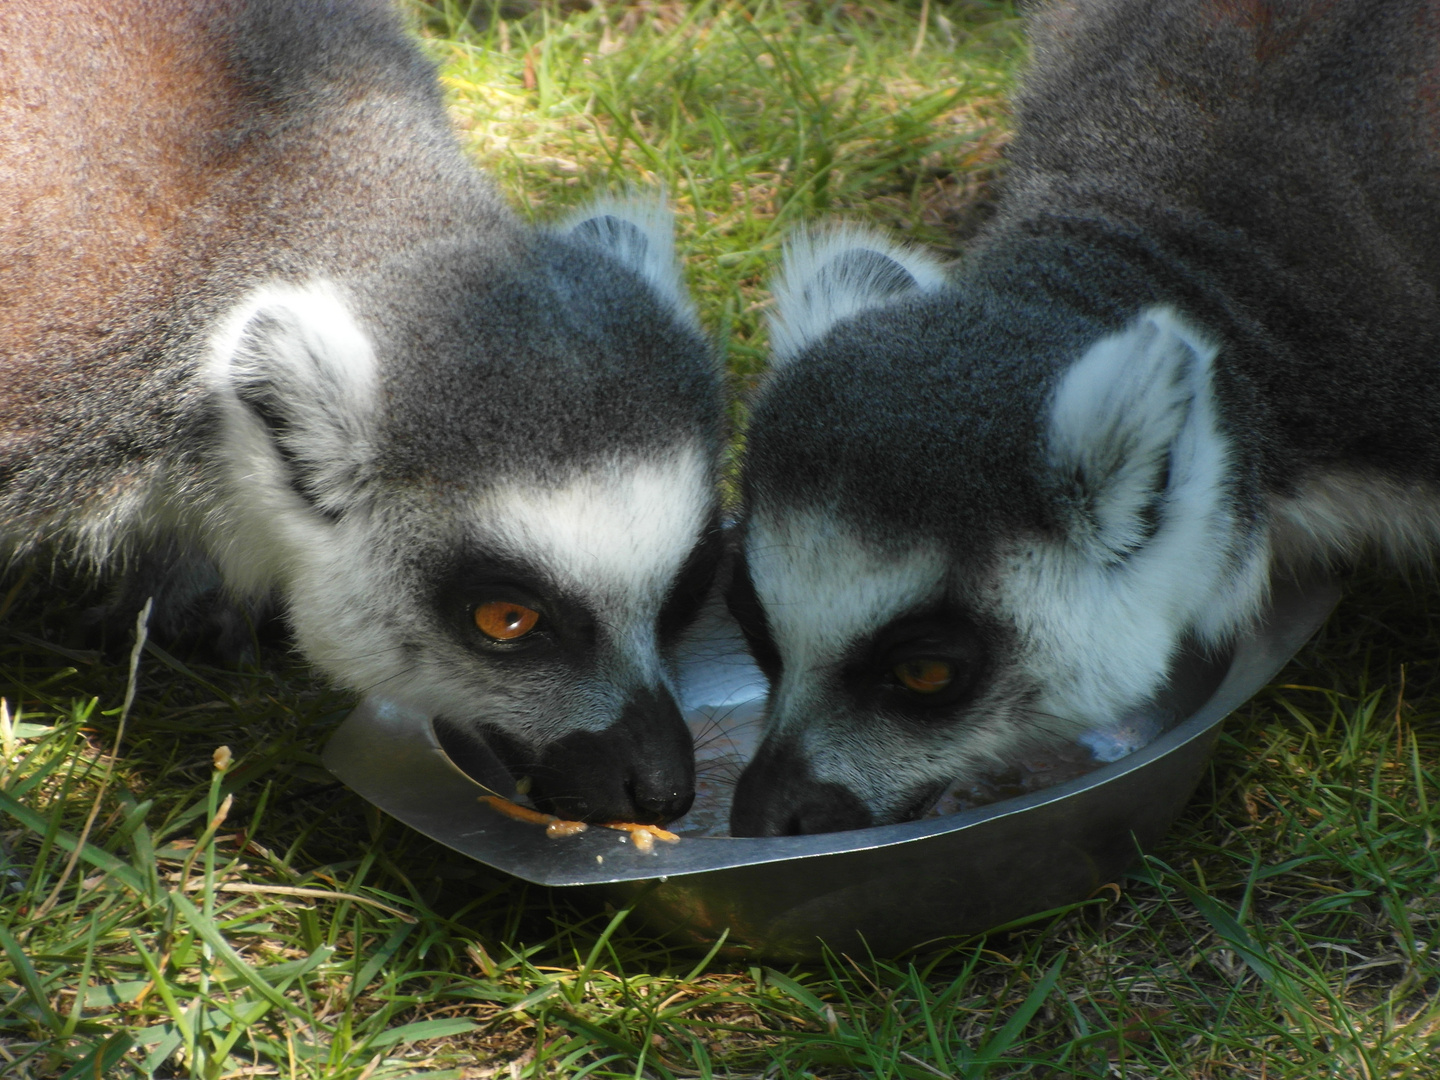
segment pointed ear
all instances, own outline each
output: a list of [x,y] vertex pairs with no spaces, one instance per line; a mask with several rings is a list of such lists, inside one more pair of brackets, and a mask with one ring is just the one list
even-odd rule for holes
[[371,454],[379,375],[372,343],[353,318],[340,294],[326,282],[316,282],[303,287],[273,286],[261,290],[235,309],[214,345],[209,381],[223,411],[228,458],[249,476],[268,476],[276,486],[286,486],[324,517],[337,520],[362,485]]
[[817,235],[803,231],[787,244],[779,279],[773,289],[776,305],[770,321],[771,365],[788,363],[825,334],[838,322],[906,295],[936,290],[946,284],[946,276],[938,261],[926,254],[899,246],[875,231],[844,225]]
[[1094,344],[1063,376],[1050,402],[1048,452],[1066,503],[1073,511],[1067,524],[1071,540],[1105,563],[1124,560],[1145,545],[1161,527],[1169,500],[1185,497],[1189,486],[1219,469],[1203,445],[1213,435],[1212,362],[1219,349],[1167,307],[1147,309],[1130,327]]
[[685,288],[675,252],[673,214],[662,197],[633,196],[625,199],[603,199],[567,218],[557,228],[557,232],[601,249],[645,279],[687,324],[698,330],[699,322]]

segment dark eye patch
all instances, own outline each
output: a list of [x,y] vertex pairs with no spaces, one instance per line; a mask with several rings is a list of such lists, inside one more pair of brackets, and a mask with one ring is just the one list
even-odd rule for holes
[[[978,696],[990,673],[994,631],[957,605],[945,604],[938,607],[898,618],[853,651],[844,668],[844,678],[851,692],[885,712],[927,722],[947,719]],[[933,660],[949,665],[951,682],[935,692],[920,694],[908,689],[896,675],[897,667]]]
[[772,686],[778,684],[782,670],[782,658],[771,633],[763,606],[758,597],[748,567],[746,556],[742,548],[735,553],[725,597],[728,609],[740,628],[752,655]]
[[[595,617],[586,607],[557,590],[545,576],[523,562],[500,555],[471,551],[459,555],[432,579],[432,602],[440,620],[464,646],[487,655],[532,657],[563,652],[583,653],[593,649],[598,631]],[[474,613],[477,606],[494,601],[512,602],[541,614],[532,632],[512,642],[497,642],[483,634],[476,625]]]
[[717,515],[706,527],[677,576],[658,615],[657,634],[662,647],[670,647],[694,620],[710,593],[724,552],[724,534]]

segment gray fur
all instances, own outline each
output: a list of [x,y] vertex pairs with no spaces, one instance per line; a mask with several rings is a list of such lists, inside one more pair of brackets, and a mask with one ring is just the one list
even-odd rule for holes
[[[628,728],[605,776],[599,755],[586,775],[555,772],[551,800],[574,814],[666,816],[688,801],[689,745],[675,711],[654,625],[678,599],[674,579],[713,524],[722,429],[719,370],[681,285],[666,212],[637,200],[604,203],[549,230],[524,227],[462,154],[448,125],[431,66],[407,38],[386,0],[134,0],[117,6],[16,0],[0,9],[8,94],[0,97],[0,288],[9,316],[0,326],[0,558],[48,553],[107,572],[174,559],[176,580],[147,587],[180,612],[215,571],[241,605],[277,594],[305,653],[344,686],[401,695],[473,738],[484,725],[507,745],[517,771],[540,768],[565,737]],[[544,612],[548,648],[520,658],[479,640],[469,609],[492,589],[519,587]],[[627,499],[660,533],[628,537],[620,523],[565,550],[566,508]],[[671,793],[636,808],[641,773]],[[611,579],[590,581],[575,567],[613,567]],[[597,564],[595,545],[623,548]],[[528,536],[545,538],[545,552],[526,551]]]
[[[746,557],[755,578],[824,562],[765,549],[755,538],[792,535],[776,522],[820,517],[883,565],[905,549],[934,546],[946,554],[923,604],[986,629],[983,671],[972,694],[924,717],[839,691],[822,669],[783,670],[761,760],[742,787],[736,823],[747,832],[797,828],[790,807],[809,798],[833,807],[841,790],[864,808],[830,815],[831,825],[903,817],[937,787],[1042,741],[1122,719],[1156,689],[1186,634],[1218,645],[1256,614],[1272,562],[1284,573],[1376,548],[1428,562],[1440,537],[1440,127],[1437,123],[1440,13],[1420,0],[1378,5],[1355,0],[1078,0],[1046,6],[1034,19],[1034,58],[1018,101],[1018,125],[1000,208],[944,290],[878,294],[861,314],[829,321],[798,301],[775,317],[804,331],[755,400],[745,462]],[[875,608],[832,662],[853,682],[868,648],[915,614]],[[1140,391],[1122,354],[1150,349],[1159,365]],[[826,713],[808,718],[784,702],[823,699]],[[765,764],[784,757],[803,778],[790,783]],[[791,270],[786,295],[804,295]],[[784,662],[786,640],[768,645]]]

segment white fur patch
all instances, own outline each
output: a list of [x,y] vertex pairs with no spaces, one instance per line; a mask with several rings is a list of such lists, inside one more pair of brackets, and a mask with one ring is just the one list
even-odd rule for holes
[[377,362],[372,344],[351,315],[337,288],[320,280],[303,286],[276,284],[258,290],[234,308],[212,340],[206,380],[221,409],[223,448],[218,456],[226,465],[230,499],[225,520],[212,522],[208,530],[228,581],[240,592],[259,592],[278,578],[291,578],[296,553],[327,542],[331,526],[296,492],[290,472],[269,428],[239,396],[248,388],[267,387],[287,419],[286,446],[312,472],[320,505],[339,509],[354,478],[373,453],[372,421],[378,384]]
[[633,652],[653,667],[645,675],[660,677],[653,635],[654,619],[675,578],[711,518],[715,499],[711,465],[702,449],[687,445],[664,457],[632,459],[598,466],[555,488],[513,487],[483,499],[473,510],[476,530],[497,545],[547,570],[559,586],[575,595],[587,597],[596,613],[613,630],[632,637]]
[[377,543],[377,529],[367,513],[350,515],[333,524],[293,510],[278,513],[256,531],[268,526],[271,558],[284,559],[276,575],[282,580],[296,639],[306,657],[342,686],[365,691],[396,688],[413,667],[401,648],[397,625],[417,602],[388,545]]
[[[1099,489],[1094,496],[1098,536],[1080,534],[1067,542],[1017,541],[1001,579],[1005,608],[1021,631],[1030,678],[1045,691],[1038,708],[1082,726],[1114,722],[1159,689],[1181,638],[1192,630],[1206,643],[1219,642],[1256,616],[1268,592],[1269,550],[1258,531],[1234,518],[1228,499],[1230,449],[1219,429],[1210,373],[1215,351],[1166,308],[1145,313],[1132,328],[1094,345],[1060,384],[1052,406],[1051,457],[1062,476],[1079,467]],[[1155,461],[1168,454],[1170,474],[1159,504],[1155,534],[1142,539],[1136,512],[1154,497]],[[1121,559],[1115,552],[1137,541]]]
[[776,716],[794,716],[797,712],[780,699],[786,694],[801,693],[811,673],[836,663],[851,646],[870,637],[900,615],[939,595],[945,587],[949,561],[941,550],[922,544],[895,554],[878,551],[834,519],[814,512],[794,512],[778,517],[761,512],[750,520],[746,543],[748,568],[757,595],[764,608],[770,632],[785,661],[785,676],[771,711]]
[[[579,226],[589,223],[599,233],[591,241],[640,274],[689,326],[699,330],[699,320],[684,285],[681,269],[675,253],[673,212],[662,196],[649,197],[634,196],[624,199],[601,199],[566,218],[558,228],[563,233],[571,233]],[[615,226],[615,221],[631,224],[638,233]]]
[[846,224],[816,234],[803,229],[787,243],[780,276],[773,288],[776,304],[769,326],[773,365],[787,364],[841,321],[861,312],[888,304],[899,296],[938,290],[948,282],[940,262],[924,252],[901,246],[876,231]]
[[[1090,520],[1078,522],[1072,540],[1092,544],[1095,557],[1117,557],[1144,542],[1144,510],[1154,501],[1156,482],[1198,397],[1208,394],[1210,366],[1218,350],[1196,334],[1168,308],[1147,311],[1129,328],[1095,343],[1067,372],[1052,397],[1049,436],[1049,456],[1058,473],[1079,476],[1092,500]],[[1209,443],[1195,448],[1202,453],[1213,447]],[[1080,530],[1094,528],[1093,538]]]

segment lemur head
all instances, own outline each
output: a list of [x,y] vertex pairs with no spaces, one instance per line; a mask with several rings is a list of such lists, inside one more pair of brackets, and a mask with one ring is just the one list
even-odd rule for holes
[[210,383],[220,411],[218,460],[225,462],[227,519],[208,532],[227,538],[216,553],[232,583],[280,590],[301,650],[340,684],[404,701],[434,716],[448,747],[483,738],[518,776],[530,776],[538,804],[565,817],[658,821],[683,814],[693,797],[693,747],[675,701],[666,654],[708,590],[717,558],[717,468],[723,437],[719,372],[681,288],[667,217],[652,209],[619,204],[598,207],[555,230],[457,238],[408,253],[380,270],[348,279],[266,287],[245,301],[215,344]]
[[1264,589],[1264,557],[1231,497],[1233,458],[1217,414],[1212,343],[1169,308],[1140,308],[1112,325],[1041,306],[1029,308],[977,283],[949,284],[937,266],[878,237],[846,231],[792,246],[777,294],[772,372],[753,405],[743,471],[744,517],[729,602],[772,686],[765,737],[738,785],[731,827],[739,835],[789,834],[895,822],[919,815],[948,784],[1000,763],[1014,763],[1029,747],[1123,718],[1156,693],[1184,636],[1215,643],[1251,615]]

